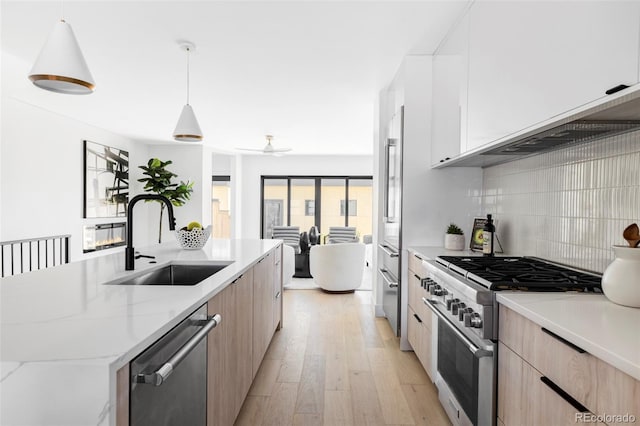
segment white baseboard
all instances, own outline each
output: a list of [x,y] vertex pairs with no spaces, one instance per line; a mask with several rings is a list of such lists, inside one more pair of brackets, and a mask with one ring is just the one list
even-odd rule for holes
[[378,317],[386,317],[386,316],[383,310],[383,306],[381,305],[376,304],[375,307],[375,316]]

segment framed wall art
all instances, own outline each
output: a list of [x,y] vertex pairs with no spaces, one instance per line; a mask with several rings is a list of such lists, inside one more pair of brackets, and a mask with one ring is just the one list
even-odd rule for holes
[[84,191],[83,218],[122,217],[126,216],[126,211],[129,195],[129,153],[126,151],[85,140],[84,145]]

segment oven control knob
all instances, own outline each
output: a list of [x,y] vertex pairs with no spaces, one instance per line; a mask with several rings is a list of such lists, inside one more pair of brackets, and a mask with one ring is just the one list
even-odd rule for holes
[[432,294],[436,296],[444,296],[448,294],[448,291],[444,288],[440,287],[442,286],[437,285],[437,287],[433,293]]
[[440,290],[441,290],[441,286],[437,284],[432,284],[434,285],[431,285],[429,290],[430,294],[434,295],[438,295],[435,293]]
[[436,283],[430,278],[423,278],[421,284],[423,289],[429,291],[429,287]]
[[464,315],[464,325],[467,327],[478,328],[482,328],[482,320],[479,314],[474,312],[473,313],[469,313]]
[[456,302],[452,304],[451,309],[451,313],[454,315],[458,315],[459,310],[462,309],[466,307],[466,304],[463,302]]
[[468,307],[464,307],[466,308],[459,308],[458,311],[458,317],[459,321],[463,321],[465,314],[469,314],[473,312],[472,308]]
[[454,298],[446,301],[446,304],[447,310],[451,310],[453,305],[458,303],[460,301],[458,298]]

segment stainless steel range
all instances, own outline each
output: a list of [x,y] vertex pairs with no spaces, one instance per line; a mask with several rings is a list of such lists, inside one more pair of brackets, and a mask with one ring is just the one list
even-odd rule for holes
[[441,256],[434,261],[424,262],[429,275],[421,281],[427,294],[422,300],[438,318],[437,335],[437,372],[436,382],[442,404],[453,423],[460,425],[493,425],[496,421],[496,360],[495,352],[498,335],[497,304],[494,292],[501,290],[532,291],[560,291],[601,292],[601,279],[599,275],[577,270],[532,257]]

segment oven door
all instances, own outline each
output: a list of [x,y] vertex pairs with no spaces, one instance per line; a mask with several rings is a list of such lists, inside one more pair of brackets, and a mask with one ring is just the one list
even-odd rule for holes
[[423,299],[425,303],[437,315],[437,365],[438,373],[436,384],[439,390],[439,397],[447,414],[455,425],[470,425],[487,426],[495,424],[495,381],[494,344],[490,341],[483,341],[483,345],[478,345],[460,331],[453,322],[444,316],[435,305],[434,301]]

